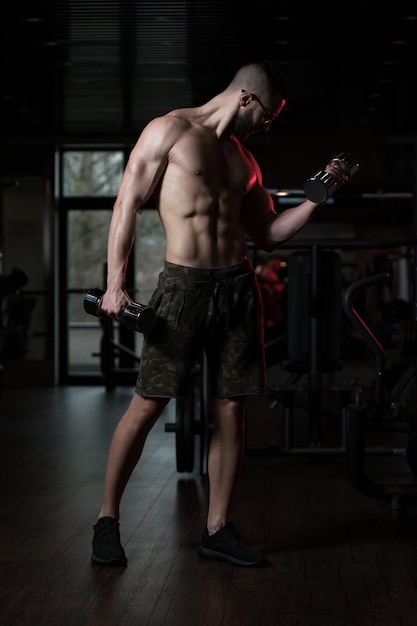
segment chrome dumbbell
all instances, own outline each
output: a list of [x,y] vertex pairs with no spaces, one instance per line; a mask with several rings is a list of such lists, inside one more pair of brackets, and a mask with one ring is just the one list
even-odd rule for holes
[[359,164],[354,156],[347,152],[343,152],[338,155],[329,161],[329,164],[337,163],[341,165],[346,175],[345,181],[342,183],[336,181],[333,175],[324,170],[320,170],[310,177],[304,183],[304,191],[308,199],[314,202],[319,203],[324,202],[336,192],[341,186],[347,182],[350,178],[359,168]]
[[[134,302],[128,305],[123,311],[121,323],[129,329],[143,333],[149,332],[155,323],[156,315],[154,310],[149,306]],[[101,302],[104,291],[100,289],[96,288],[88,291],[84,297],[84,309],[87,313],[100,318],[107,318],[106,314],[101,309]]]

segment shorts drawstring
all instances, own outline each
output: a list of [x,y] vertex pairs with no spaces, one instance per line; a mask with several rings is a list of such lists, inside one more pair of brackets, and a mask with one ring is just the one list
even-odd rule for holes
[[229,329],[230,315],[230,301],[229,282],[229,278],[230,277],[226,276],[225,284],[226,294],[226,331],[230,330]]
[[215,277],[211,276],[211,293],[212,309],[211,332],[211,337],[215,337],[215,331],[217,311],[216,285]]
[[185,302],[185,295],[186,294],[182,293],[181,304],[178,308],[177,313],[176,311],[175,325],[175,329],[179,328],[178,327],[181,314],[184,308]]
[[[233,307],[229,290],[231,282],[237,277],[254,271],[251,263],[247,256],[241,262],[228,266],[216,268],[196,268],[177,265],[165,261],[164,266],[164,270],[161,274],[169,277],[178,278],[183,278],[187,281],[198,283],[210,283],[209,289],[211,293],[212,311],[212,316],[210,333],[211,337],[215,337],[218,311],[218,303],[221,302],[223,311],[225,327],[226,331],[230,330],[230,321],[232,318],[232,309]],[[186,306],[185,295],[183,295],[181,305],[176,313],[175,326],[177,329],[183,311]]]
[[227,275],[224,279],[218,280],[215,276],[211,276],[211,282],[212,304],[213,308],[212,312],[211,331],[211,336],[214,337],[215,333],[216,324],[218,307],[217,302],[219,298],[226,304],[226,308],[225,312],[226,318],[226,323],[225,330],[228,331],[230,324],[230,303],[229,282],[229,278]]

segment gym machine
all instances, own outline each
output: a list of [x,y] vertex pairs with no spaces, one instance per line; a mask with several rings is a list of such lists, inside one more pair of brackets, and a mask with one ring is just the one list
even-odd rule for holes
[[417,476],[417,420],[416,407],[412,404],[416,400],[417,376],[417,319],[411,319],[404,342],[405,353],[403,362],[395,380],[388,385],[384,349],[355,307],[356,296],[363,290],[373,285],[386,282],[390,276],[383,272],[355,281],[346,290],[343,306],[347,316],[366,342],[375,359],[375,390],[371,401],[366,399],[362,388],[358,385],[353,388],[352,399],[347,409],[346,432],[346,452],[349,477],[356,488],[368,497],[388,502],[392,509],[400,509],[404,502],[417,499],[417,484],[415,480],[406,482],[392,483],[383,483],[372,478],[366,468],[366,446],[371,433],[404,433],[408,440],[405,449],[406,460],[413,474]]

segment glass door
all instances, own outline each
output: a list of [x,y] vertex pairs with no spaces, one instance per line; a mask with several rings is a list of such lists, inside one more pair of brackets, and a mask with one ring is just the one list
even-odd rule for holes
[[[123,172],[126,154],[121,151],[72,151],[62,152],[61,163],[62,195],[60,199],[60,222],[58,252],[59,276],[59,331],[58,338],[60,383],[97,384],[103,382],[103,340],[107,363],[113,361],[113,366],[119,371],[138,368],[138,360],[125,356],[130,352],[139,356],[143,337],[140,333],[129,331],[115,322],[104,328],[102,320],[84,311],[84,297],[87,291],[94,288],[105,289],[106,275],[107,237],[114,202]],[[150,206],[144,208],[138,216],[135,243],[129,262],[127,277],[127,286],[133,300],[146,305],[156,285],[163,263],[165,251],[165,237],[156,208]],[[109,345],[108,332],[115,346]],[[107,359],[109,349],[112,353],[110,360]],[[133,378],[128,377],[129,384]]]

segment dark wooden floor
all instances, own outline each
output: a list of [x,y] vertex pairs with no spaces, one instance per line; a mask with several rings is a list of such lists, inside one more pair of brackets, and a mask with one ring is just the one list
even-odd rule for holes
[[[398,511],[359,492],[347,477],[345,454],[318,455],[314,458],[301,454],[268,454],[269,445],[276,437],[274,430],[279,413],[251,403],[248,419],[248,449],[232,519],[251,545],[267,555],[268,565],[259,569],[238,568],[225,563],[199,560],[196,552],[205,519],[207,484],[197,465],[194,473],[177,472],[174,433],[165,432],[164,424],[172,419],[172,402],[149,438],[140,463],[126,491],[122,508],[121,535],[129,560],[127,569],[101,568],[90,564],[92,530],[100,504],[107,449],[114,428],[131,395],[131,388],[119,387],[107,394],[102,387],[67,387],[63,388],[5,389],[0,408],[1,454],[0,625],[90,626],[205,626],[417,626],[417,507],[412,502]],[[381,479],[414,481],[401,456],[370,455],[370,467]]]

